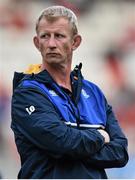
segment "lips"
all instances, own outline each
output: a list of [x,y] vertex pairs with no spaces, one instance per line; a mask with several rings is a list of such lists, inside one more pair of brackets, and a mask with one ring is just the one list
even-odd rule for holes
[[60,54],[56,53],[47,53],[47,56],[56,57],[56,56],[60,56]]
[[47,55],[57,55],[59,53],[47,53]]

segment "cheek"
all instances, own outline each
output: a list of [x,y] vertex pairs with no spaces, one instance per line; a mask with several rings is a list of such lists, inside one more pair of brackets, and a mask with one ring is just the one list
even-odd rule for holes
[[68,53],[72,51],[72,46],[69,44],[64,44],[63,47],[64,52]]
[[44,52],[43,51],[46,49],[45,43],[41,42],[40,43],[40,51]]

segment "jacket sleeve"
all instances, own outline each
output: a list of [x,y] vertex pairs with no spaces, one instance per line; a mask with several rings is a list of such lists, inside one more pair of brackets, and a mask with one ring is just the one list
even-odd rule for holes
[[73,157],[75,156],[80,157],[87,157],[97,152],[103,147],[104,143],[104,138],[100,134],[100,133],[95,130],[80,130],[69,127],[63,122],[60,116],[57,111],[53,105],[48,99],[48,98],[44,96],[39,92],[35,91],[35,89],[29,89],[18,88],[14,92],[12,99],[12,124],[11,126],[14,132],[16,128],[26,139],[27,139],[35,146],[44,150],[51,156],[55,158],[59,158],[66,154]]
[[125,166],[127,164],[128,160],[127,143],[128,145],[127,139],[123,133],[113,112],[111,106],[109,106],[106,102],[107,115],[107,119],[106,130],[110,136],[110,142],[104,145],[99,151],[89,158],[84,160],[85,163],[91,164],[96,167],[101,168],[106,168],[121,167]]

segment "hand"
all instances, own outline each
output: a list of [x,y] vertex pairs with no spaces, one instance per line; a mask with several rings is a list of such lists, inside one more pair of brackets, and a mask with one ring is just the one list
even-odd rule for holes
[[109,143],[110,142],[110,138],[109,135],[106,131],[102,129],[98,129],[98,132],[104,137],[105,141],[105,143]]

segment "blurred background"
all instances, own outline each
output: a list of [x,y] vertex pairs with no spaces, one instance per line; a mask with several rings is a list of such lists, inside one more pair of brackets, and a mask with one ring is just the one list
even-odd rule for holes
[[11,111],[10,107],[12,91],[12,80],[14,71],[24,72],[30,64],[41,63],[41,58],[39,53],[34,46],[32,40],[35,33],[35,22],[41,11],[45,8],[51,5],[63,5],[73,10],[77,15],[79,19],[79,31],[83,38],[82,44],[75,52],[74,56],[73,67],[80,62],[84,64],[82,69],[84,76],[94,83],[98,84],[103,91],[111,105],[112,105],[121,126],[129,141],[129,150],[130,158],[128,163],[125,168],[112,169],[108,169],[107,172],[109,178],[129,178],[135,178],[135,132],[135,69],[135,0],[55,0],[0,0],[0,178],[16,178],[20,167],[20,162],[14,142],[14,137],[10,128],[11,116],[10,111]]

